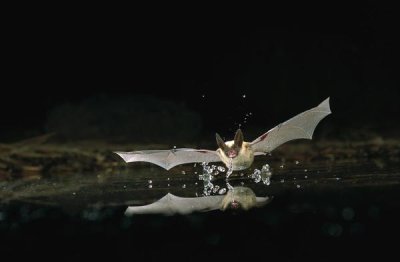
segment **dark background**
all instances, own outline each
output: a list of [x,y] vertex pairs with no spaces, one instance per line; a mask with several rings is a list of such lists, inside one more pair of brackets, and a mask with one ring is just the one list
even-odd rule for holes
[[[61,119],[62,124],[49,120],[49,115],[67,102],[73,107],[83,106],[85,113],[103,115],[120,106],[119,112],[92,123],[91,128],[97,128],[99,138],[107,138],[104,125],[109,129],[124,130],[124,123],[134,123],[139,114],[117,115],[127,110],[139,99],[144,105],[143,115],[150,111],[163,112],[158,100],[170,100],[181,110],[195,113],[199,120],[194,121],[196,134],[181,139],[190,142],[199,137],[207,139],[217,131],[229,137],[240,123],[245,131],[251,134],[268,129],[294,115],[316,105],[330,95],[333,114],[322,129],[326,129],[322,136],[342,139],[345,132],[352,138],[364,139],[363,131],[380,136],[397,136],[400,122],[396,120],[399,112],[399,81],[397,73],[399,55],[395,14],[390,7],[368,1],[360,5],[356,4],[341,6],[330,3],[325,5],[299,4],[289,9],[282,6],[270,6],[261,14],[250,12],[243,14],[226,11],[209,16],[197,11],[171,13],[160,11],[142,14],[139,8],[130,13],[83,11],[30,14],[29,18],[11,19],[7,24],[10,34],[6,39],[5,81],[3,85],[0,108],[2,123],[0,138],[4,141],[11,141],[52,131],[64,130],[72,124],[75,130],[89,129],[82,123],[68,123],[69,118],[81,118],[79,111],[64,119],[64,114],[70,114],[68,109],[52,118]],[[146,130],[166,130],[171,126],[156,124],[163,117],[161,112],[158,119],[142,126]],[[95,107],[87,106],[89,101],[100,101]],[[84,133],[80,138],[94,137],[92,133]],[[244,117],[250,111],[252,115],[244,124]],[[175,113],[170,118],[181,117]],[[185,125],[176,125],[178,130]],[[145,134],[137,139],[146,139]],[[140,95],[150,95],[143,99]],[[116,132],[112,136],[120,135]]]
[[[240,124],[249,139],[298,113],[315,106],[329,96],[334,114],[320,124],[316,139],[363,140],[377,137],[398,137],[400,127],[398,62],[400,58],[396,9],[374,1],[345,3],[325,2],[318,4],[280,2],[237,12],[213,6],[161,6],[155,3],[149,10],[139,7],[115,9],[107,6],[74,7],[20,6],[6,20],[2,34],[3,72],[0,100],[0,142],[10,142],[55,131],[65,139],[94,139],[116,142],[149,143],[167,140],[173,146],[212,140],[216,131],[229,138]],[[393,197],[379,197],[384,204],[389,199],[397,203],[377,222],[363,214],[367,233],[358,234],[358,229],[346,224],[344,236],[330,237],[320,230],[330,218],[306,212],[289,217],[281,208],[293,202],[294,196],[275,200],[269,209],[234,216],[218,213],[169,218],[139,217],[126,226],[121,212],[106,221],[87,223],[79,218],[67,217],[59,210],[47,215],[48,220],[33,221],[19,226],[11,215],[10,225],[0,242],[9,257],[43,257],[68,261],[78,258],[150,258],[158,261],[166,255],[179,259],[246,258],[252,257],[277,258],[290,261],[314,258],[315,261],[349,258],[382,258],[394,254],[396,242],[389,239],[398,236],[397,191],[392,190]],[[285,220],[275,227],[270,225],[267,218],[278,213]],[[361,191],[358,204],[368,205],[373,195]],[[331,198],[340,200],[344,206],[350,202],[347,195],[339,197],[334,193]],[[243,117],[252,112],[245,124]],[[315,201],[315,193],[310,198]]]

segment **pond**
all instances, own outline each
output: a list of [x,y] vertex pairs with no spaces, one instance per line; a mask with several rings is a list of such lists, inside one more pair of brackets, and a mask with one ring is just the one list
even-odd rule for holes
[[[123,257],[157,259],[169,254],[186,260],[216,258],[241,258],[246,259],[262,255],[287,260],[334,260],[344,258],[363,258],[373,256],[385,256],[395,251],[395,242],[390,241],[390,237],[399,237],[400,201],[400,161],[381,158],[333,161],[278,161],[268,162],[271,175],[269,183],[260,173],[268,161],[264,158],[256,161],[249,170],[235,172],[227,181],[225,172],[216,165],[214,171],[219,170],[219,174],[205,177],[204,166],[190,164],[167,171],[153,165],[130,164],[115,171],[91,174],[69,174],[43,177],[39,179],[20,179],[1,183],[0,227],[4,252],[16,257],[25,255],[24,250],[38,255],[45,249],[45,258],[54,253],[62,253],[66,258]],[[260,199],[269,199],[263,205],[250,205],[249,211],[242,211],[238,208],[223,210],[222,204],[229,191],[244,189]],[[126,212],[128,206],[137,207],[152,204],[166,196],[172,196],[173,208],[150,209],[140,215]],[[243,208],[242,200],[240,196],[236,199]],[[187,206],[182,213],[182,204]]]

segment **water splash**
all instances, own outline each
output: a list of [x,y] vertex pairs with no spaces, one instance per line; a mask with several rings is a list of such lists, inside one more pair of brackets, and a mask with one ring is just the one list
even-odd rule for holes
[[254,180],[255,183],[259,183],[261,180],[261,171],[258,169],[254,169],[253,174],[251,176]]
[[249,177],[253,178],[255,183],[258,183],[262,181],[264,185],[270,185],[270,177],[272,176],[272,172],[270,171],[270,167],[268,164],[264,164],[266,165],[262,166],[261,170],[257,169],[254,169],[253,174]]
[[217,185],[216,184],[213,188],[212,193],[215,194],[219,191],[220,187]]
[[226,187],[227,185],[228,190],[233,190],[234,189],[232,185],[228,182],[226,182]]
[[228,177],[232,174],[233,170],[233,167],[232,158],[230,158],[229,161],[228,165],[228,169],[226,173],[226,178],[230,178]]
[[270,166],[267,164],[266,164],[262,167],[261,174],[262,180],[265,185],[270,185],[270,179],[272,175],[272,172],[270,170]]
[[218,192],[219,195],[222,195],[226,193],[227,192],[226,188],[221,188]]
[[211,182],[213,179],[214,178],[213,173],[215,169],[215,166],[209,166],[208,163],[204,162],[201,164],[203,168],[203,171],[201,175],[199,175],[199,180],[203,180],[203,195],[207,196],[211,195],[214,186]]
[[217,169],[219,172],[224,172],[227,170],[222,166],[218,166]]

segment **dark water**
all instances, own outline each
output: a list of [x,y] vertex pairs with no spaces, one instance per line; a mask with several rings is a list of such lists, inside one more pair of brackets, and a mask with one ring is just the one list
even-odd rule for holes
[[126,169],[106,174],[84,174],[57,176],[33,180],[20,180],[1,183],[0,227],[2,256],[11,258],[30,257],[66,261],[101,258],[113,260],[162,259],[169,257],[176,260],[243,259],[298,261],[306,260],[321,261],[331,261],[341,259],[385,258],[397,252],[397,240],[400,236],[400,163],[396,160],[371,159],[360,161],[285,163],[270,163],[273,175],[269,186],[250,177],[255,167],[261,169],[263,162],[255,163],[252,168],[229,179],[229,186],[222,174],[211,181],[217,190],[211,194],[217,196],[229,187],[248,187],[259,197],[269,196],[273,198],[270,204],[244,212],[219,211],[197,212],[187,215],[165,216],[161,214],[124,216],[126,206],[138,206],[153,203],[168,193],[194,199],[204,196],[204,182],[198,179],[203,167],[190,165],[168,172],[152,165],[130,165]]

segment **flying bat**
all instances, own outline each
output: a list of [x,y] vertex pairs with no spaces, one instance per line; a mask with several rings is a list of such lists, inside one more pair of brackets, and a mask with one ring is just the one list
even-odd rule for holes
[[265,197],[256,197],[255,193],[248,187],[234,187],[228,191],[226,195],[219,195],[189,198],[176,196],[170,193],[167,194],[163,197],[155,202],[148,205],[140,206],[130,206],[125,210],[125,215],[130,216],[140,214],[157,214],[170,215],[179,214],[184,215],[196,212],[205,212],[215,210],[233,210],[235,211],[242,210],[246,211],[254,207],[261,207],[269,203],[273,199],[267,196]]
[[225,142],[217,133],[216,138],[218,149],[214,151],[212,150],[200,149],[182,148],[167,150],[150,150],[126,152],[115,152],[126,162],[151,162],[167,170],[171,169],[175,166],[188,163],[217,162],[222,162],[230,169],[234,171],[247,169],[252,165],[255,156],[267,154],[282,144],[289,141],[297,139],[312,139],[313,134],[316,127],[321,120],[331,113],[329,102],[329,97],[317,106],[301,113],[282,123],[274,127],[251,142],[245,142],[242,131],[238,129],[235,135],[234,140]]

